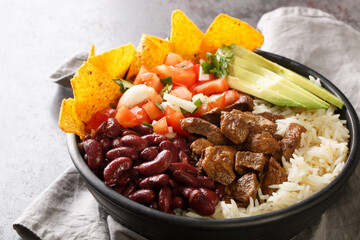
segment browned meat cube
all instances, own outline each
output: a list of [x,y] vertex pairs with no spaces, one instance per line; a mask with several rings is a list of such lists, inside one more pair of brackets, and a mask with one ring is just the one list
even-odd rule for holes
[[215,108],[201,115],[201,118],[215,125],[220,127],[220,122],[221,112],[224,111],[229,112],[235,109],[243,111],[252,111],[253,109],[254,104],[253,103],[253,99],[248,95],[244,93],[239,92],[240,96],[237,101],[236,101],[232,104],[227,106],[222,109],[218,107]]
[[235,182],[230,185],[229,188],[231,192],[233,198],[238,201],[245,203],[249,203],[249,199],[251,196],[254,200],[255,199],[257,194],[258,186],[259,185],[257,179],[256,174],[252,173],[249,173],[244,175]]
[[243,175],[246,171],[250,170],[260,172],[263,170],[266,163],[268,161],[268,157],[262,153],[257,153],[241,151],[238,151],[236,155],[235,162],[235,170],[241,175]]
[[229,139],[225,137],[217,126],[200,118],[190,117],[181,120],[181,128],[191,134],[197,134],[203,136],[205,136],[208,140],[216,145],[225,145],[230,143]]
[[236,109],[242,111],[253,111],[254,103],[253,104],[253,99],[248,95],[244,93],[239,92],[240,96],[239,99],[232,104],[228,106],[227,106],[222,110],[225,111],[232,111],[230,110]]
[[201,151],[207,147],[212,146],[214,146],[215,145],[211,142],[203,138],[200,138],[192,142],[191,146],[190,144],[190,149],[193,151],[191,152],[197,156],[201,156]]
[[279,149],[279,145],[275,138],[268,132],[263,132],[253,135],[251,135],[246,141],[246,147],[248,151],[267,154],[272,154],[276,153]]
[[284,138],[283,139],[279,141],[279,145],[282,151],[282,154],[285,158],[288,161],[291,157],[295,149],[299,148],[301,140],[301,134],[307,131],[302,125],[295,123],[291,123],[287,129],[286,129]]
[[201,118],[219,127],[220,125],[220,121],[221,113],[222,109],[218,107],[211,109],[210,111],[206,112],[201,115]]
[[285,117],[283,115],[279,114],[275,114],[269,112],[265,112],[257,114],[273,122],[277,122],[275,121],[279,119],[284,119]]
[[219,182],[224,185],[228,185],[234,181],[236,177],[234,170],[234,163],[235,159],[236,149],[229,146],[215,146],[213,147],[207,147],[203,152],[201,160],[202,168],[211,179],[215,181]]
[[250,130],[250,134],[260,133],[265,132],[263,131],[268,132],[272,134],[276,132],[277,124],[271,121],[266,118],[256,114],[249,112],[244,112],[237,110],[232,110],[231,113],[241,115],[242,117],[248,125]]
[[271,185],[277,184],[281,184],[282,182],[287,181],[287,173],[275,159],[271,157],[269,161],[269,163],[265,171],[264,172],[264,179],[262,183],[261,184],[261,189],[263,194],[267,194],[272,195],[272,193],[277,190],[269,187]]
[[243,143],[246,139],[249,133],[249,127],[242,116],[243,115],[237,114],[235,114],[231,112],[222,112],[221,117],[221,130],[223,134],[235,144],[239,144]]

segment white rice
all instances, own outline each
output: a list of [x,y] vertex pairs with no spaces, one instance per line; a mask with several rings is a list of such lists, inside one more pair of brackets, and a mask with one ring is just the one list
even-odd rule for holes
[[[222,219],[225,218],[238,218],[262,214],[281,209],[287,207],[307,198],[323,188],[328,184],[339,174],[343,167],[347,158],[348,151],[349,131],[345,126],[346,120],[339,120],[339,115],[334,113],[336,108],[331,105],[328,109],[312,110],[306,110],[298,108],[294,108],[274,106],[262,100],[254,99],[254,113],[269,112],[285,115],[286,119],[277,120],[278,127],[276,133],[283,136],[288,125],[293,122],[303,125],[308,130],[302,136],[300,148],[296,150],[288,163],[283,159],[282,163],[284,168],[288,174],[288,181],[278,185],[273,185],[270,187],[278,189],[272,196],[262,194],[261,189],[258,190],[258,200],[251,199],[247,208],[237,207],[235,201],[231,200],[231,203],[220,202],[217,207],[215,212],[210,218]],[[202,217],[190,210],[181,214],[191,217]]]

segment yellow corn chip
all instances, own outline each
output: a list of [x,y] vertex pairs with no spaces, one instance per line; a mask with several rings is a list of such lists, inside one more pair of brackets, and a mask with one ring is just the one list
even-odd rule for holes
[[149,36],[150,35],[143,34],[140,42],[136,50],[135,57],[133,61],[130,66],[127,76],[128,80],[129,79],[134,76],[138,73],[142,65],[143,65],[150,69],[158,65],[163,64],[166,58],[167,54],[165,50],[158,46],[158,44],[152,40]]
[[89,58],[95,56],[95,50],[94,43],[92,43],[90,49],[89,55],[88,56],[88,61],[89,59]]
[[225,14],[219,14],[215,19],[206,32],[199,51],[201,57],[203,58],[206,56],[206,52],[215,53],[217,49],[221,47],[223,44],[228,45],[234,43],[250,50],[256,49],[262,45],[264,40],[263,35],[247,23],[235,18],[229,16]]
[[159,47],[160,47],[165,54],[167,54],[171,52],[173,52],[173,44],[170,42],[164,39],[155,36],[145,35],[149,38]]
[[100,55],[93,56],[88,59],[88,62],[92,64],[111,78],[114,79],[117,77],[123,78],[130,65],[133,60],[135,53],[135,47],[130,43],[117,48],[113,49]]
[[171,22],[172,28],[170,42],[172,42],[174,46],[174,53],[181,55],[185,59],[195,59],[200,47],[202,41],[204,37],[204,33],[180,10],[177,10],[172,13],[172,17]]
[[58,126],[65,132],[69,133],[73,133],[77,134],[82,139],[85,135],[85,125],[78,117],[75,110],[75,100],[71,98],[67,99],[63,99],[60,111]]
[[120,86],[115,83],[111,78],[103,73],[93,65],[87,62],[85,62],[78,70],[71,82],[74,94],[76,115],[78,115],[79,119],[85,123],[87,123],[96,112],[103,109],[111,104],[116,105],[121,95]]

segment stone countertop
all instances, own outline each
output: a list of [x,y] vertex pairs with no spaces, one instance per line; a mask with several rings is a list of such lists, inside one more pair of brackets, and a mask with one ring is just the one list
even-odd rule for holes
[[12,223],[37,196],[62,172],[72,164],[66,148],[65,134],[57,127],[59,107],[63,98],[71,97],[72,93],[55,84],[49,79],[49,75],[61,64],[77,52],[88,51],[91,43],[95,44],[97,54],[131,41],[136,47],[142,33],[164,37],[170,34],[170,17],[173,9],[182,9],[204,32],[216,15],[222,12],[241,19],[255,26],[261,15],[281,6],[304,6],[318,8],[334,15],[339,19],[346,22],[356,29],[360,31],[360,6],[357,0],[304,1],[284,0],[265,1],[260,0],[248,1],[243,0],[221,1],[197,1],[193,0],[157,1],[136,0],[126,1],[105,0],[107,1],[81,0],[43,1],[39,0],[27,1],[19,1],[1,0],[0,5],[0,110],[1,114],[0,127],[0,147],[1,151],[0,172],[0,190],[2,194],[0,208],[0,239],[19,239],[12,227]]

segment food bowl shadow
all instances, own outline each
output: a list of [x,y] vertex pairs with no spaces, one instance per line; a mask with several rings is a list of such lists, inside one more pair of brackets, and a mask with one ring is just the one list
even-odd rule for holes
[[242,218],[228,219],[203,219],[178,216],[161,212],[136,203],[124,197],[108,187],[90,170],[80,154],[78,147],[79,138],[72,134],[67,134],[68,151],[75,166],[80,174],[84,179],[87,187],[97,201],[115,220],[145,237],[151,239],[248,239],[289,239],[307,226],[315,219],[319,218],[324,211],[335,201],[341,188],[344,186],[356,167],[360,157],[359,140],[359,120],[355,110],[349,101],[341,91],[327,79],[315,71],[297,62],[275,54],[259,50],[255,51],[264,57],[296,72],[306,77],[310,75],[321,80],[322,86],[345,102],[344,108],[336,110],[340,118],[346,120],[346,125],[350,132],[349,151],[348,159],[341,173],[330,183],[324,188],[310,197],[293,205],[280,210],[260,215]]

